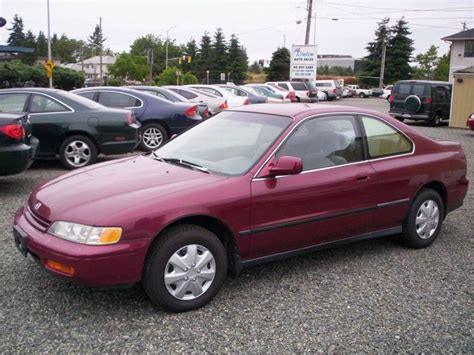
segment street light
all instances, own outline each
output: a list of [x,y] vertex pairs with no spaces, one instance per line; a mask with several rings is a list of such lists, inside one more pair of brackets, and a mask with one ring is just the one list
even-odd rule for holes
[[277,30],[277,32],[281,33],[283,36],[283,48],[286,48],[286,33],[280,30]]
[[170,30],[177,27],[178,26],[171,26],[166,32],[166,54],[165,69],[168,68],[168,60],[169,42],[169,34]]

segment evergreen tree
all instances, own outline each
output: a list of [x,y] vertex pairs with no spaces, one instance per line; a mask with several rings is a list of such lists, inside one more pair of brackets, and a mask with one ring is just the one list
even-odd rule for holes
[[183,72],[191,72],[191,74],[195,74],[197,55],[198,50],[196,41],[194,39],[190,39],[186,45],[184,51],[186,55],[191,57],[191,63],[184,61],[182,66]]
[[36,42],[36,53],[38,57],[42,57],[46,58],[47,56],[47,39],[45,35],[42,31],[40,31],[37,37]]
[[409,37],[411,34],[408,27],[408,23],[402,18],[390,29],[391,37],[389,40],[386,56],[385,83],[393,83],[397,81],[411,78],[411,71],[410,63],[414,49],[413,46],[414,41]]
[[247,55],[245,51],[240,45],[238,38],[233,34],[230,41],[229,48],[227,56],[227,61],[228,65],[227,68],[227,72],[230,72],[231,80],[236,84],[241,84],[245,81],[247,77],[248,59]]
[[214,36],[214,40],[212,44],[211,56],[214,70],[211,71],[210,76],[214,81],[220,81],[220,73],[226,72],[227,64],[227,46],[225,42],[225,38],[221,28],[218,28]]
[[368,55],[362,59],[360,74],[363,78],[361,78],[361,82],[367,85],[372,85],[378,81],[374,78],[364,78],[365,77],[380,77],[380,71],[382,55],[382,50],[384,41],[387,41],[387,54],[390,38],[390,30],[388,26],[390,20],[389,18],[385,18],[378,23],[378,27],[375,32],[375,39],[367,44],[366,50],[368,51]]
[[103,35],[103,33],[99,25],[96,25],[96,26],[92,34],[89,36],[88,41],[89,45],[94,46],[98,49],[103,45],[106,40],[106,39]]
[[252,73],[259,74],[262,72],[262,68],[257,60],[256,60],[249,66],[248,71]]
[[213,66],[211,55],[211,39],[208,33],[206,31],[201,39],[200,46],[197,56],[196,63],[196,68],[195,70],[198,78],[202,80],[206,78],[206,70],[212,70]]
[[[31,30],[28,30],[25,35],[25,39],[23,41],[22,46],[27,48],[31,48],[35,49],[36,47],[36,37]],[[37,56],[36,51],[32,54],[26,54],[22,56],[22,62],[30,65],[34,64],[37,58]]]
[[279,48],[272,54],[272,58],[268,69],[267,70],[267,80],[271,81],[289,80],[290,62],[290,51],[286,48]]
[[15,14],[13,19],[12,26],[12,27],[8,29],[10,32],[7,42],[10,46],[22,46],[25,40],[25,37],[23,19],[16,14]]

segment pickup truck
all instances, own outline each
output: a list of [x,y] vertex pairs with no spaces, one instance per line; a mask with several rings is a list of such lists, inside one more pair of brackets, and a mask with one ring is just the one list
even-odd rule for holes
[[372,90],[368,89],[363,89],[361,88],[357,85],[347,85],[350,89],[354,91],[354,96],[358,96],[362,98],[366,98],[372,96]]

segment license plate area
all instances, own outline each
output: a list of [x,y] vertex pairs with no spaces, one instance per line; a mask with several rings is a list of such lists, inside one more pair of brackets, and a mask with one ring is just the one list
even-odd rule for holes
[[402,117],[406,118],[410,118],[411,116],[411,114],[405,114],[407,113],[403,114],[402,113]]
[[24,257],[28,257],[28,251],[26,245],[26,241],[27,237],[26,233],[21,230],[18,226],[14,226],[13,231],[15,245],[16,247]]

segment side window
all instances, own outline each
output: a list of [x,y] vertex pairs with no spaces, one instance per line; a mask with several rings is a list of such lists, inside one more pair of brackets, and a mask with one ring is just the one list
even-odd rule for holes
[[295,130],[276,155],[277,158],[283,156],[293,156],[301,158],[303,162],[303,170],[305,171],[335,166],[352,163],[364,160],[362,137],[358,132],[355,118],[352,116],[331,116],[324,118],[315,118],[303,123]]
[[193,99],[197,97],[197,95],[188,91],[178,89],[170,88],[170,90],[182,96],[187,99]]
[[203,87],[198,87],[198,90],[202,90],[202,91],[210,93],[217,96],[222,97],[222,94],[215,90],[211,88]]
[[125,94],[114,92],[107,92],[103,91],[99,93],[99,103],[105,106],[109,107],[126,108],[133,107],[137,107],[141,105],[141,101],[132,96]]
[[4,94],[0,94],[0,112],[23,112],[25,109],[25,103],[29,93],[6,93]]
[[88,99],[93,100],[95,93],[95,91],[89,91],[87,92],[80,92],[76,94],[83,97],[84,97]]
[[278,87],[279,86],[287,90],[289,90],[288,85],[285,83],[278,83]]
[[306,91],[308,90],[305,83],[301,82],[292,82],[291,84],[294,90],[299,91]]
[[413,147],[411,142],[402,134],[387,124],[377,119],[370,117],[362,117],[362,120],[367,139],[368,150],[369,158],[377,158],[408,153],[412,151]]
[[439,86],[435,88],[435,99],[436,101],[440,101],[442,102],[447,100],[448,98],[448,94],[447,90],[443,87],[441,86]]
[[34,94],[31,101],[30,106],[29,113],[36,113],[57,112],[63,112],[70,111],[69,109],[55,100],[45,96],[41,95]]

